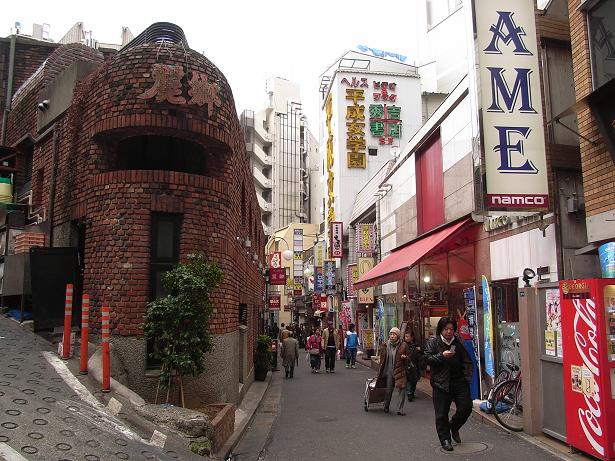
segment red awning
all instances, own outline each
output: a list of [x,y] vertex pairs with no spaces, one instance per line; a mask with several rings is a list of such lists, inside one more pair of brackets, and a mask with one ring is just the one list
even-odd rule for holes
[[410,268],[465,227],[472,222],[471,218],[468,218],[448,226],[438,231],[416,240],[400,248],[394,250],[381,262],[368,272],[359,278],[353,287],[361,289],[405,279]]

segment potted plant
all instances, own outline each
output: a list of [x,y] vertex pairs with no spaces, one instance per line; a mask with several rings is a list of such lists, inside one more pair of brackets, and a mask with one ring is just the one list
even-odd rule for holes
[[256,350],[254,358],[255,374],[255,380],[260,381],[265,381],[267,374],[271,367],[271,349],[272,341],[270,337],[265,335],[262,335],[258,337]]

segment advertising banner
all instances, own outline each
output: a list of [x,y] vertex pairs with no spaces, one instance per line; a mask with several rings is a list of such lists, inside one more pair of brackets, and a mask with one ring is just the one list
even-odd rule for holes
[[356,228],[357,238],[356,237],[357,246],[356,250],[358,254],[372,255],[375,251],[375,224],[358,224]]
[[279,294],[269,294],[269,310],[272,311],[279,311],[281,307],[281,295]]
[[[359,257],[358,260],[358,277],[360,277],[368,272],[373,268],[374,264],[373,258],[369,257]],[[361,289],[357,290],[357,299],[359,303],[368,304],[374,302],[373,287]]]
[[347,267],[347,297],[350,298],[356,297],[356,292],[354,287],[354,283],[358,280],[358,269],[356,264],[349,264]]
[[332,258],[343,258],[343,223],[337,221],[331,223],[330,241],[331,255]]
[[323,263],[325,259],[325,242],[323,241],[319,241],[314,247],[314,265],[318,267],[323,267]]
[[335,277],[335,261],[329,260],[324,260],[324,270],[325,290],[326,294],[331,294],[335,293],[336,284]]
[[282,259],[281,252],[274,252],[269,254],[269,285],[286,285],[286,275],[285,268],[282,267]]
[[303,291],[303,229],[295,229],[293,235],[293,294],[296,296],[300,296]]
[[323,292],[324,288],[324,277],[323,268],[321,267],[315,267],[314,270],[314,292],[319,294]]
[[485,369],[486,373],[493,378],[495,378],[495,373],[493,351],[493,332],[492,319],[491,298],[490,287],[487,279],[483,274],[482,278],[483,306],[484,343]]
[[483,147],[486,176],[486,209],[503,211],[540,210],[549,209],[541,87],[534,10],[536,0],[475,0],[476,45],[478,70],[477,83],[481,110]]

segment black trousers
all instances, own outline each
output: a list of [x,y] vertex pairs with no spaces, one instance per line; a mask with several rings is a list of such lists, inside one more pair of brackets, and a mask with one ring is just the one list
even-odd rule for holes
[[[433,387],[433,401],[435,412],[436,429],[441,443],[446,440],[451,441],[451,430],[459,430],[465,423],[471,414],[472,410],[472,403],[469,385],[465,378],[459,378],[450,381],[449,392],[445,392],[437,387]],[[449,423],[449,414],[451,402],[455,402],[456,410]]]
[[327,347],[325,353],[325,368],[328,370],[334,370],[335,366],[336,358],[336,352],[337,352],[335,347]]

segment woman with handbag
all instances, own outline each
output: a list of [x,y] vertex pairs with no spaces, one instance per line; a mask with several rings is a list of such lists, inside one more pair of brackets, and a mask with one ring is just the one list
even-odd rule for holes
[[314,333],[314,334],[309,337],[307,342],[306,349],[309,353],[310,359],[311,373],[319,373],[319,371],[321,364],[322,345],[321,343],[322,339],[320,334],[320,330],[317,328]]

